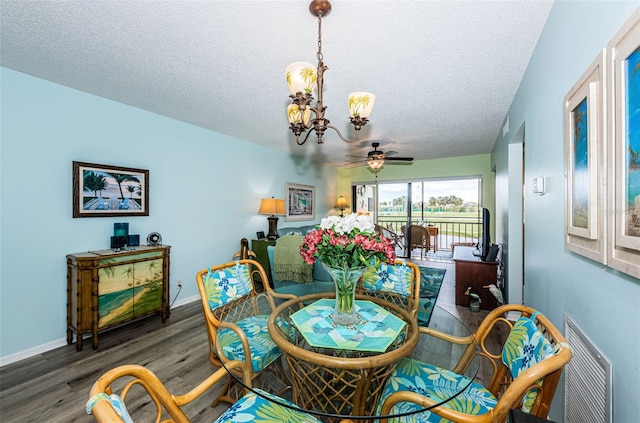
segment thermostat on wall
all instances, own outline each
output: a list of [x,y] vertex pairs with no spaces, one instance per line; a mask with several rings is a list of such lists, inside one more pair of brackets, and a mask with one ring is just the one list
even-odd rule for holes
[[544,176],[540,176],[533,179],[533,184],[532,182],[533,188],[533,192],[536,194],[540,195],[544,195],[546,191],[545,190],[545,178]]

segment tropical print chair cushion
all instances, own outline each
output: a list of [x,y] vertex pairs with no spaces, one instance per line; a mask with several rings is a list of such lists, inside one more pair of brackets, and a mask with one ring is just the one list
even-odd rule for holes
[[120,396],[116,394],[107,395],[107,394],[103,392],[95,395],[88,400],[86,404],[86,413],[91,415],[91,411],[96,404],[101,401],[109,401],[114,409],[118,415],[123,421],[125,423],[134,423],[128,411],[124,402]]
[[[271,363],[281,355],[280,350],[268,334],[268,315],[256,315],[245,318],[234,323],[244,332],[248,339],[253,372],[257,372]],[[218,331],[218,341],[226,357],[230,360],[236,360],[245,361],[244,349],[237,333],[230,329],[225,328]]]
[[383,291],[395,293],[405,297],[411,295],[411,287],[412,273],[410,268],[404,264],[391,265],[386,263],[381,263],[377,266],[368,267],[363,276],[362,282],[364,290],[373,291]]
[[[495,407],[497,400],[487,389],[463,376],[441,368],[410,358],[403,358],[399,363],[387,382],[378,405],[378,415],[380,413],[384,400],[393,393],[399,391],[408,391],[415,392],[436,400],[439,398],[446,399],[458,392],[464,387],[469,385],[461,394],[444,404],[444,406],[463,413],[472,414],[484,414]],[[428,411],[403,417],[389,419],[389,423],[410,422],[446,422],[447,420]],[[406,402],[399,402],[392,409],[392,413],[396,414],[419,410],[422,408],[414,403]]]
[[[311,415],[280,405],[285,402],[295,408],[295,405],[283,399],[256,388],[255,390],[260,392],[260,396],[254,392],[250,392],[242,397],[218,418],[214,423],[242,422],[271,423],[277,422],[290,423],[321,423],[321,421]],[[267,400],[264,396],[277,399],[277,402]]]
[[[533,365],[542,361],[546,358],[551,356],[555,353],[555,349],[538,328],[535,323],[535,316],[539,313],[535,313],[530,317],[522,317],[515,323],[503,348],[502,355],[502,360],[505,365],[510,371],[513,378],[515,378]],[[537,395],[537,390],[530,390],[523,399],[523,411],[530,412]]]
[[229,302],[247,295],[253,290],[253,284],[250,275],[248,265],[236,263],[235,266],[223,269],[213,272],[209,271],[203,278],[204,286],[207,292],[209,308],[212,310]]

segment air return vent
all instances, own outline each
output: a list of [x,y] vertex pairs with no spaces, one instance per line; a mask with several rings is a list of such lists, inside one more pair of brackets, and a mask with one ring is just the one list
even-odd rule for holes
[[565,336],[573,351],[573,358],[565,367],[565,421],[569,423],[601,423],[612,422],[612,377],[611,364],[582,331],[570,315],[565,313]]

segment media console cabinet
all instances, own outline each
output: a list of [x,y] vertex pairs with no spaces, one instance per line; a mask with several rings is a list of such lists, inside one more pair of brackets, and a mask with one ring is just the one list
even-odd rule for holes
[[170,246],[139,246],[134,249],[117,252],[113,250],[92,251],[67,255],[67,343],[71,345],[75,333],[77,351],[82,351],[83,335],[92,334],[92,347],[98,349],[98,334],[103,331],[155,313],[161,314],[163,324],[170,315],[169,290],[169,258]]
[[499,262],[496,261],[492,262],[482,261],[480,257],[473,255],[476,248],[467,246],[456,246],[454,250],[453,258],[455,265],[455,301],[456,305],[469,307],[471,297],[465,294],[468,288],[471,287],[472,291],[479,295],[481,300],[480,304],[480,308],[490,310],[497,307],[497,301],[487,288],[483,288],[484,286],[497,283]]

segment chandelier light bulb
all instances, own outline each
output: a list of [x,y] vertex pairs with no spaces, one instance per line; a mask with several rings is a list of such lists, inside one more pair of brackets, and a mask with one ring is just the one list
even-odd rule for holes
[[294,62],[287,66],[285,70],[286,74],[286,79],[291,95],[295,96],[299,92],[305,94],[309,94],[313,96],[317,80],[317,69],[313,64],[305,62]]
[[307,107],[303,113],[304,117],[304,122],[300,119],[301,114],[299,106],[295,104],[290,104],[287,108],[287,114],[289,123],[293,124],[297,124],[304,123],[306,126],[309,121],[311,113],[310,109]]
[[371,93],[367,92],[353,92],[349,94],[348,102],[350,117],[355,117],[368,118],[372,112],[375,102],[375,95]]

